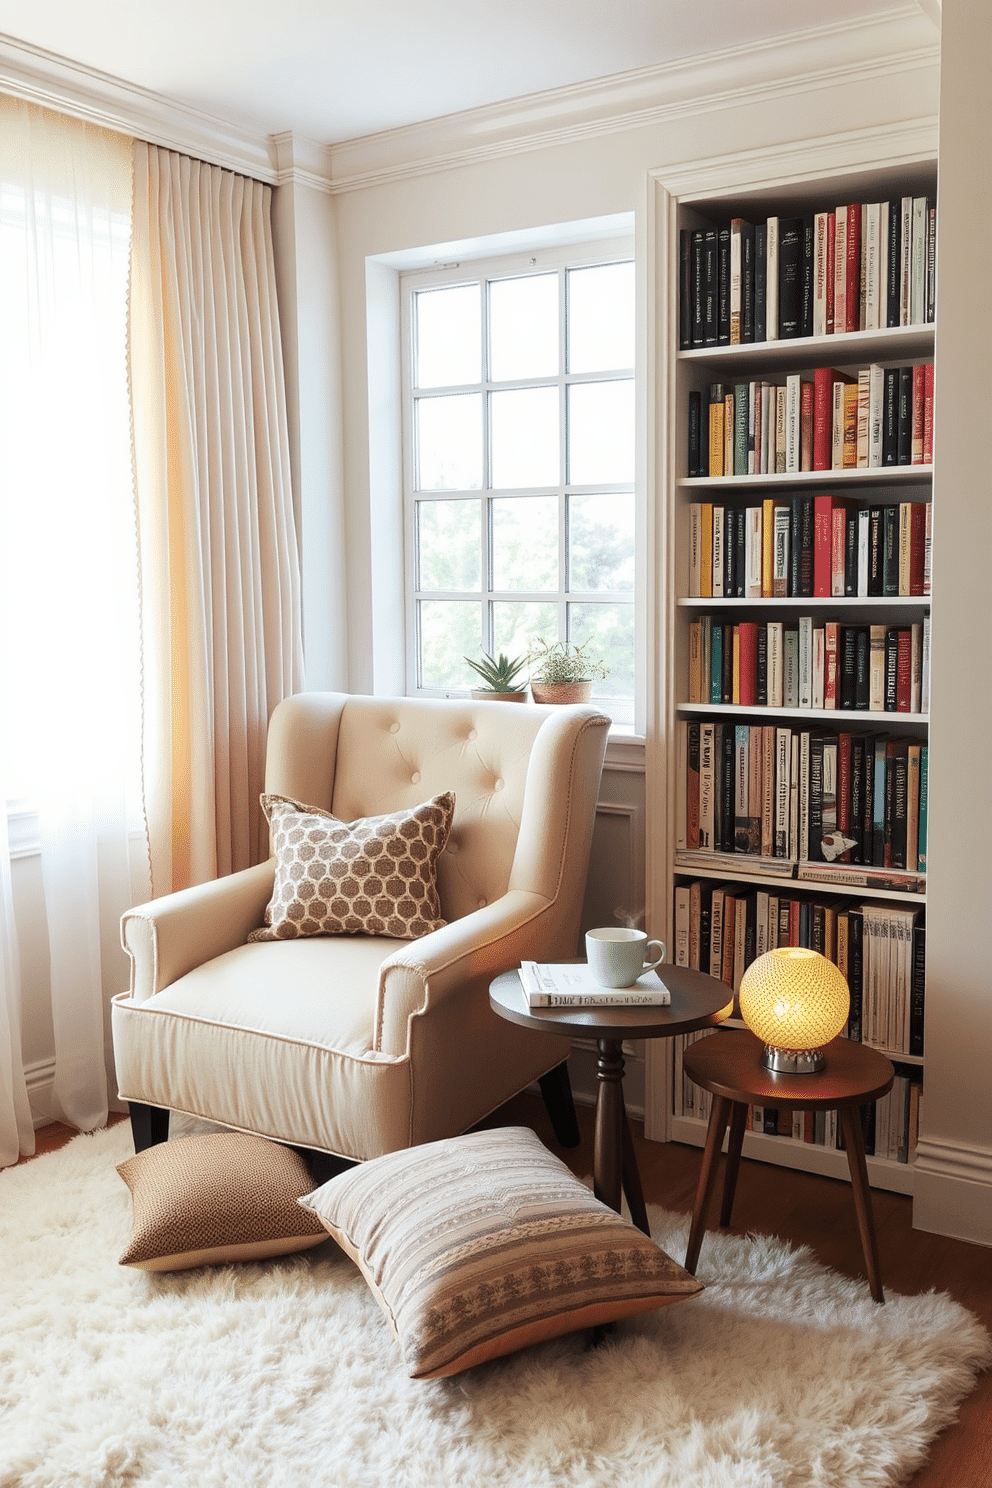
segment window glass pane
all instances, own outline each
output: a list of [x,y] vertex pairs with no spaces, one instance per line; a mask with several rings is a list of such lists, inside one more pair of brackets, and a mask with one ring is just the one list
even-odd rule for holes
[[479,591],[481,586],[481,515],[480,500],[421,501],[417,505],[417,546],[419,565],[418,588],[422,590],[449,591]]
[[596,679],[594,690],[596,696],[604,698],[634,698],[634,609],[632,604],[573,603],[568,605],[568,629],[570,642],[582,644],[590,639],[589,654],[593,659],[601,659],[611,671],[605,680]]
[[568,371],[575,373],[628,369],[634,367],[634,265],[630,262],[572,270],[568,272],[567,293]]
[[415,337],[415,387],[427,388],[479,382],[481,375],[481,285],[471,285],[419,292],[416,296]]
[[492,505],[493,590],[557,591],[559,583],[558,540],[558,497],[494,498]]
[[505,381],[534,377],[557,376],[559,367],[558,300],[558,276],[552,273],[490,282],[489,288],[489,342],[490,380]]
[[482,413],[481,393],[419,398],[415,404],[417,461],[416,490],[476,490],[482,487]]
[[557,386],[498,392],[490,394],[492,487],[496,489],[556,486],[559,482],[559,399]]
[[494,645],[494,653],[498,654],[500,649],[513,658],[527,653],[538,636],[555,637],[558,632],[558,608],[554,602],[518,602],[496,601],[492,606]]
[[632,378],[618,381],[574,384],[568,388],[568,482],[575,485],[632,483],[634,478],[634,386]]
[[428,601],[418,601],[421,666],[419,685],[424,687],[469,690],[474,674],[465,661],[465,656],[478,657],[482,647],[481,608],[478,603],[463,601]]
[[569,586],[571,591],[634,590],[634,498],[631,494],[571,495],[568,500]]

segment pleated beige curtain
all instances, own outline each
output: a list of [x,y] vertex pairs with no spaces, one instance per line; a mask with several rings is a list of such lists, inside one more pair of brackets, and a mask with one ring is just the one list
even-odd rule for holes
[[247,867],[267,856],[267,833],[259,805],[268,717],[276,703],[303,686],[299,556],[291,493],[283,369],[272,249],[269,187],[236,174],[139,141],[135,146],[130,342],[135,474],[141,554],[145,701],[145,794],[155,895]]

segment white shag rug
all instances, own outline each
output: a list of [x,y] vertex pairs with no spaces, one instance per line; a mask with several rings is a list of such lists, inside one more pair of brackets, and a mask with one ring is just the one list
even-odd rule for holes
[[[127,1123],[0,1174],[0,1485],[4,1488],[436,1488],[860,1488],[904,1482],[992,1355],[988,1334],[971,1314],[944,1295],[893,1296],[878,1308],[863,1285],[838,1276],[777,1239],[707,1235],[698,1272],[708,1289],[698,1298],[620,1325],[595,1349],[579,1333],[446,1380],[414,1383],[403,1372],[391,1335],[359,1272],[333,1243],[278,1261],[155,1276],[117,1265],[130,1222],[130,1197],[114,1166],[132,1151]],[[688,1220],[651,1209],[654,1237],[678,1260],[684,1253]]]

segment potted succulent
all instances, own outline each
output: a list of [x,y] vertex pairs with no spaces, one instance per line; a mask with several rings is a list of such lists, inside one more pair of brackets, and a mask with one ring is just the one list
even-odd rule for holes
[[522,657],[511,660],[501,651],[496,659],[484,652],[481,660],[477,661],[468,657],[464,658],[482,680],[485,686],[472,688],[471,696],[476,699],[515,701],[526,701],[527,683],[516,680],[527,665],[527,657]]
[[536,703],[574,703],[587,701],[591,695],[593,678],[606,678],[609,670],[602,661],[594,660],[586,654],[592,638],[580,645],[562,641],[550,642],[538,637],[527,658],[532,663],[531,690]]

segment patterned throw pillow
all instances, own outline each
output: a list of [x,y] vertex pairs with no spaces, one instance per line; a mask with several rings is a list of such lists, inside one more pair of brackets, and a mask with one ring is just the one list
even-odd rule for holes
[[119,1264],[160,1272],[186,1269],[197,1266],[263,1259],[312,1247],[326,1240],[326,1230],[296,1202],[313,1186],[308,1166],[298,1152],[251,1134],[220,1132],[161,1143],[136,1154],[116,1168],[132,1195],[132,1232]]
[[319,935],[350,934],[415,939],[444,926],[436,884],[436,862],[446,843],[454,811],[454,796],[449,791],[411,809],[345,823],[322,810],[282,796],[267,794],[260,798],[270,824],[276,867],[274,890],[265,914],[265,925],[249,934],[249,942]]
[[504,1128],[472,1133],[381,1156],[337,1176],[298,1202],[317,1216],[362,1271],[400,1345],[405,1366],[413,1379],[442,1377],[548,1339],[668,1305],[702,1292],[702,1285],[639,1230],[601,1202],[527,1128]]

